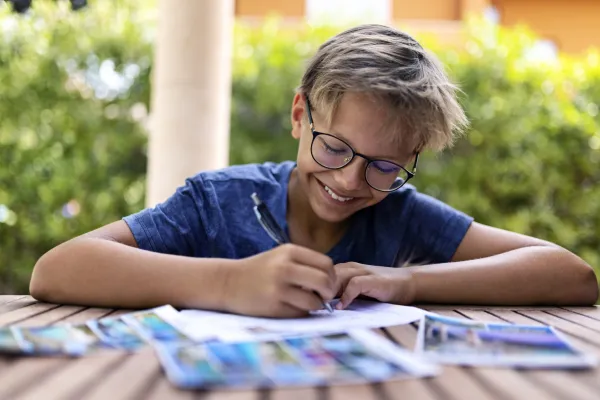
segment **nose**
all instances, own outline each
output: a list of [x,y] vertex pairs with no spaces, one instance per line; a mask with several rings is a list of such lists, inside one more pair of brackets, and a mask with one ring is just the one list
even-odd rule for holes
[[341,189],[350,192],[359,190],[365,183],[364,173],[366,166],[366,161],[357,157],[344,167],[336,171],[335,180]]

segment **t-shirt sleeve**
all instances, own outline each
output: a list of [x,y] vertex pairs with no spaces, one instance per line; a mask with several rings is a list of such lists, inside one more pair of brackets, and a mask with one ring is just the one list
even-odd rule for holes
[[196,257],[204,256],[205,250],[208,245],[208,233],[204,227],[210,223],[209,219],[210,199],[199,175],[187,180],[184,186],[178,188],[174,194],[164,202],[123,218],[129,227],[140,249],[169,254]]
[[405,236],[412,245],[404,246],[398,255],[396,265],[409,264],[430,264],[450,262],[463,239],[472,222],[473,218],[430,196],[415,191],[411,197],[408,210],[408,217]]

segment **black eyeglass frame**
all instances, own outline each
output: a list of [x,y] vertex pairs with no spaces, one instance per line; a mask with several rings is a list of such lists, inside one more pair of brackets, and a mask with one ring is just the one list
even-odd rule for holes
[[[403,166],[388,160],[378,159],[374,159],[355,151],[353,147],[346,142],[346,141],[331,134],[317,131],[314,128],[314,124],[312,116],[310,102],[307,95],[305,95],[306,106],[309,124],[313,137],[311,143],[311,156],[316,163],[325,168],[332,170],[338,170],[343,168],[350,164],[357,155],[367,161],[364,172],[365,180],[369,186],[378,191],[383,192],[392,192],[397,190],[404,186],[409,180],[415,177],[417,169],[419,155],[419,151],[415,153],[415,160],[412,168],[412,172],[408,170]],[[321,164],[315,157],[313,151],[314,140],[321,135],[329,136],[338,140],[345,144],[352,152],[352,157],[343,165],[339,167],[331,167]],[[407,173],[407,177],[401,185],[393,189],[385,190],[377,188],[371,185],[367,177],[367,172],[370,165],[377,161],[383,161],[397,166]]]

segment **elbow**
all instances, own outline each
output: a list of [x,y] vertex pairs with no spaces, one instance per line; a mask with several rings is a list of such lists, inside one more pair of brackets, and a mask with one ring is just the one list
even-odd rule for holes
[[596,274],[593,268],[586,264],[585,268],[581,275],[580,292],[579,301],[580,299],[580,305],[586,306],[590,306],[594,305],[598,301],[599,293],[599,288]]
[[54,287],[51,277],[54,275],[52,271],[52,258],[51,251],[43,255],[37,262],[34,267],[30,281],[29,288],[30,295],[36,300],[43,302],[53,302],[53,298],[57,288]]
[[580,306],[593,306],[598,300],[599,292],[599,288],[596,274],[593,268],[577,256],[577,262],[569,271],[571,285],[570,286],[571,290],[567,291],[570,293],[569,300],[565,299],[565,305]]

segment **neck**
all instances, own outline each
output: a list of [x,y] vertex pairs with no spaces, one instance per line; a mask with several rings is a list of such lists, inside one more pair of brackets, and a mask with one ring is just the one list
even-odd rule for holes
[[291,242],[300,245],[325,253],[331,249],[341,238],[345,232],[348,226],[348,221],[334,223],[323,220],[316,215],[310,206],[308,198],[305,192],[301,187],[297,174],[297,169],[293,169],[288,186],[287,214],[287,218]]

